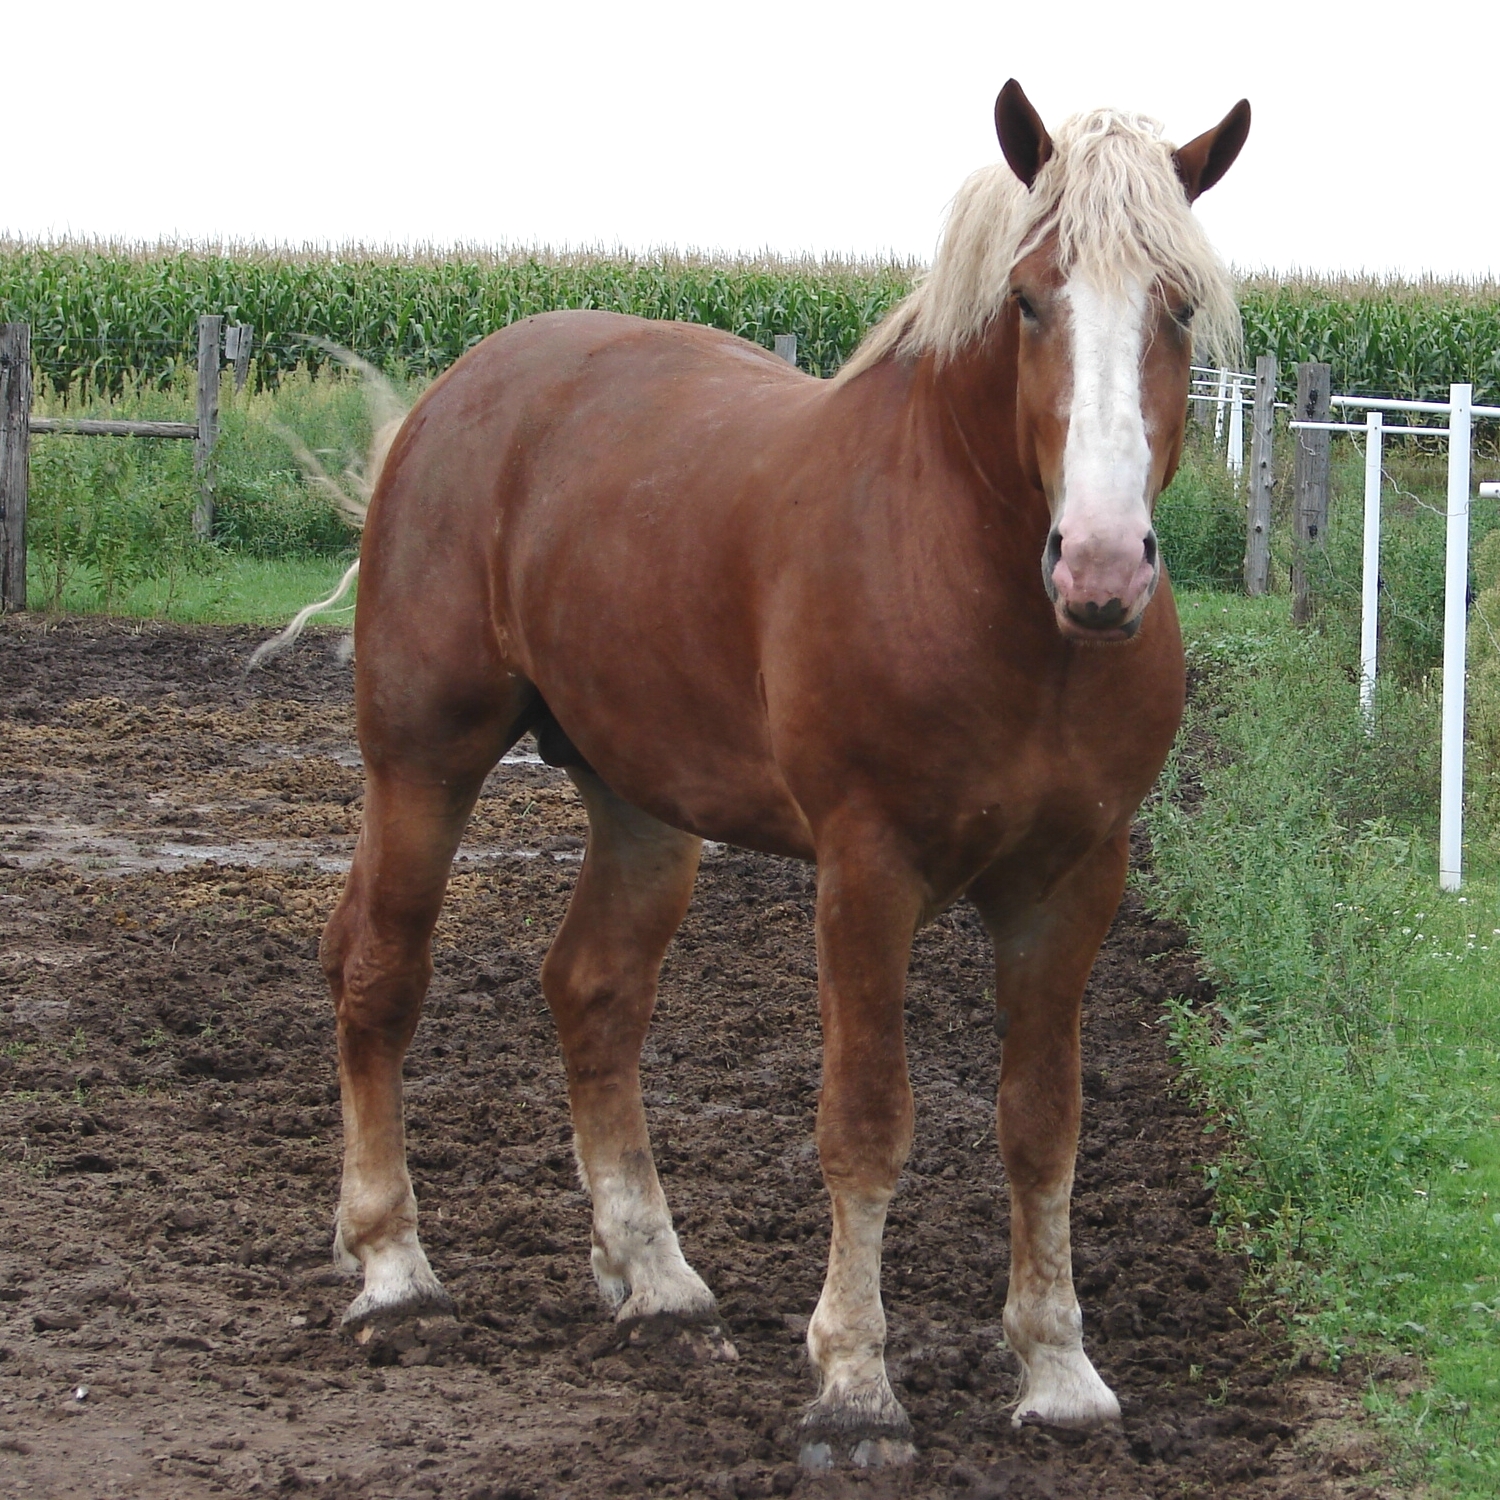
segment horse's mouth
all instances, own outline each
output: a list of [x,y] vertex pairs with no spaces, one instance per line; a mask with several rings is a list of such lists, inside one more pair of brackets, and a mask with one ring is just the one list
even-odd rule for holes
[[1105,606],[1089,606],[1088,613],[1081,617],[1054,597],[1054,612],[1060,630],[1065,639],[1084,644],[1104,644],[1121,643],[1131,639],[1137,634],[1144,616],[1144,606],[1131,618],[1124,618],[1124,609],[1119,600],[1112,600]]

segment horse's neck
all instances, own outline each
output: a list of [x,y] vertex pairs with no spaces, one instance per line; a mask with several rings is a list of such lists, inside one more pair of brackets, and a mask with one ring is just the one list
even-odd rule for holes
[[929,355],[920,362],[910,391],[915,413],[912,425],[939,454],[955,486],[971,498],[974,523],[980,533],[973,540],[985,550],[1000,542],[1002,557],[1025,556],[1030,570],[1032,550],[1039,559],[1050,521],[1045,493],[1028,475],[1019,446],[1017,419],[1017,369],[1015,332],[1006,319],[983,340],[938,367]]
[[1018,337],[1011,318],[1000,319],[985,336],[953,354],[939,366],[931,356],[924,358],[921,384],[953,430],[949,439],[956,439],[964,453],[982,468],[984,477],[997,484],[1015,461],[1016,407],[1018,372]]

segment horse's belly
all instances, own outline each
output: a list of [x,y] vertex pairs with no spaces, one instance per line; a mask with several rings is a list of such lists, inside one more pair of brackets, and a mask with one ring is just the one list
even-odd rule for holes
[[531,662],[531,672],[551,711],[590,768],[620,797],[672,825],[711,840],[797,857],[812,858],[812,835],[774,760],[765,723],[753,696],[729,693],[724,677],[705,672],[702,685],[681,683],[659,662],[638,662],[635,673],[622,667],[613,653],[581,634],[572,642],[561,640]]

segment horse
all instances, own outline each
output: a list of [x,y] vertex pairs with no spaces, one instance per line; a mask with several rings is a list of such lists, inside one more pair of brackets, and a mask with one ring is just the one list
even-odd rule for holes
[[1146,117],[1099,109],[1050,132],[1013,79],[994,105],[1002,161],[974,174],[955,197],[932,269],[830,380],[810,377],[751,343],[709,328],[584,310],[532,316],[490,335],[430,386],[391,440],[367,510],[355,634],[357,728],[367,778],[363,828],[319,953],[335,1005],[345,1142],[334,1250],[364,1281],[342,1324],[362,1338],[386,1320],[452,1309],[422,1247],[402,1128],[402,1067],[431,974],[430,945],[454,854],[488,771],[526,732],[573,781],[590,820],[585,860],[540,977],[564,1055],[579,1175],[592,1203],[592,1271],[614,1317],[695,1331],[704,1357],[734,1357],[711,1291],[684,1257],[652,1158],[638,1069],[664,955],[687,909],[705,838],[815,863],[818,992],[824,1051],[815,1138],[833,1221],[826,1277],[806,1338],[819,1383],[799,1431],[806,1466],[903,1464],[915,1455],[913,1427],[886,1377],[880,1274],[882,1227],[914,1134],[902,1000],[914,932],[961,897],[973,902],[994,943],[999,1069],[996,1132],[1012,1207],[1012,1260],[1002,1327],[1023,1371],[1012,1419],[1083,1429],[1120,1418],[1119,1403],[1086,1354],[1071,1273],[1070,1200],[1081,1108],[1080,1015],[1084,984],[1124,888],[1130,822],[1169,753],[1184,702],[1184,652],[1151,512],[1180,459],[1194,340],[1224,351],[1239,332],[1230,283],[1189,206],[1231,166],[1249,131],[1248,102],[1175,151]]

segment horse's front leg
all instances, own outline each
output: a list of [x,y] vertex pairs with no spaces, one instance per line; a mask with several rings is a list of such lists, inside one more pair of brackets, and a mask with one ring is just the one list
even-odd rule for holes
[[1069,1218],[1081,1109],[1080,1022],[1082,996],[1090,969],[1123,892],[1129,838],[1123,834],[1093,854],[1041,903],[1016,904],[999,879],[977,882],[971,893],[995,941],[997,1026],[1004,1037],[997,1108],[997,1136],[1009,1183],[1012,1215],[1011,1270],[1004,1319],[1006,1337],[1024,1368],[1013,1420],[1084,1429],[1119,1419],[1120,1405],[1083,1350],[1081,1313],[1072,1282]]
[[910,1420],[889,1386],[884,1360],[886,1325],[880,1290],[881,1246],[887,1210],[912,1140],[913,1110],[903,1036],[903,996],[911,942],[920,910],[917,883],[878,848],[864,847],[820,855],[817,928],[821,1015],[824,1041],[823,1081],[817,1120],[817,1144],[832,1211],[832,1236],[826,1281],[808,1330],[808,1349],[820,1376],[820,1393],[803,1421],[802,1463],[815,1469],[849,1461],[860,1467],[909,1461],[913,1455]]

